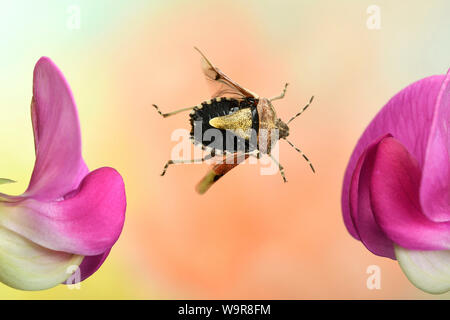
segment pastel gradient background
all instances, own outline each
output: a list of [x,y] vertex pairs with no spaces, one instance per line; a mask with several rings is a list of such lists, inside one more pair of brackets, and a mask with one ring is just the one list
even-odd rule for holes
[[[450,65],[450,1],[349,1],[254,1],[58,0],[0,0],[0,177],[18,180],[17,184],[0,187],[2,192],[18,194],[25,190],[33,167],[34,153],[29,108],[34,64],[42,56],[48,56],[61,68],[72,88],[78,107],[82,129],[84,158],[91,169],[106,165],[117,168],[126,182],[128,201],[127,217],[123,233],[103,267],[76,290],[61,286],[42,292],[23,292],[0,285],[0,298],[55,299],[256,298],[313,299],[450,298],[450,294],[435,296],[422,293],[407,280],[396,262],[373,255],[347,233],[341,217],[340,198],[342,180],[347,161],[358,138],[371,119],[390,97],[410,83],[426,76],[445,73]],[[165,111],[196,104],[210,97],[199,66],[199,56],[193,49],[194,44],[202,49],[212,61],[236,81],[263,96],[278,95],[286,81],[290,84],[286,97],[275,104],[281,118],[287,119],[298,111],[314,93],[316,98],[309,110],[292,124],[290,139],[305,151],[318,170],[314,176],[300,155],[285,143],[280,144],[280,161],[284,165],[289,182],[284,185],[279,175],[260,176],[260,165],[240,165],[202,196],[195,193],[194,186],[207,170],[207,164],[171,167],[165,177],[158,176],[176,141],[171,141],[172,130],[189,127],[187,113],[163,120],[150,105],[155,102]],[[368,290],[366,268],[374,264],[381,268],[381,290]],[[366,25],[368,7],[373,4],[381,8],[381,30],[369,30]],[[80,29],[67,28],[71,5],[79,6],[81,12]]]

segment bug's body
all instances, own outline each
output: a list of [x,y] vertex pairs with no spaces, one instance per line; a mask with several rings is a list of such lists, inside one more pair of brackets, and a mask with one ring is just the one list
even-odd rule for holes
[[[248,152],[256,150],[257,146],[247,134],[247,130],[254,132],[258,132],[259,128],[259,119],[257,109],[258,100],[251,98],[240,100],[232,98],[215,98],[195,106],[190,114],[191,131],[190,136],[191,140],[196,144],[201,144],[203,148],[208,148],[216,154],[234,153],[239,151]],[[214,141],[216,136],[208,137],[207,130],[215,129],[221,136],[221,141]],[[234,128],[223,128],[228,126],[234,126]]]
[[259,158],[260,154],[268,154],[278,166],[284,181],[286,182],[283,168],[271,154],[272,144],[283,138],[299,152],[315,171],[308,158],[286,138],[289,134],[289,128],[287,124],[301,114],[311,104],[313,97],[301,111],[286,123],[277,117],[271,102],[284,97],[287,85],[279,96],[269,99],[260,97],[254,93],[236,83],[214,66],[199,50],[195,48],[202,56],[202,68],[213,89],[212,99],[204,102],[194,107],[189,107],[165,114],[161,113],[158,107],[154,105],[158,112],[164,117],[176,114],[183,111],[192,110],[190,114],[191,131],[190,136],[193,143],[201,145],[203,149],[208,150],[209,154],[201,159],[183,160],[170,160],[166,163],[162,175],[164,175],[169,165],[176,163],[185,163],[202,162],[219,154],[223,154],[222,161],[214,165],[197,186],[197,191],[202,194],[221,177],[250,156],[255,156]]

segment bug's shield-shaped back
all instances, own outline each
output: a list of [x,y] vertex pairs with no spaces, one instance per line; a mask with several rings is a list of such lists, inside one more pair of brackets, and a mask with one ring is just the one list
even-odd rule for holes
[[[258,95],[243,87],[226,75],[218,68],[213,65],[208,59],[198,48],[194,47],[201,54],[201,67],[210,88],[212,98],[228,98],[242,100],[249,98],[259,99]],[[196,190],[201,194],[205,193],[215,182],[250,156],[247,154],[240,154],[236,153],[228,156],[212,165],[209,171],[197,185]],[[211,126],[233,131],[239,136],[245,138],[249,138],[247,129],[251,128],[251,114],[246,114],[249,110],[238,112],[232,115],[222,117],[218,117],[212,120]]]
[[243,87],[223,73],[221,70],[214,66],[198,48],[194,47],[201,55],[201,62],[202,70],[206,78],[212,94],[212,98],[223,97],[238,99],[243,99],[249,97],[258,98],[258,95]]

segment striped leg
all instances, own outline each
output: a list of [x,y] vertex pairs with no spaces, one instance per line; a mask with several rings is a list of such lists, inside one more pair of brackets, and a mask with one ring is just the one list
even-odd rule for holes
[[280,173],[282,177],[284,182],[286,183],[287,181],[286,176],[285,178],[284,168],[275,158],[272,154],[269,154],[269,155],[273,161],[274,161],[276,165],[278,165]]
[[299,152],[308,163],[313,172],[314,174],[315,172],[315,170],[311,162],[308,158],[302,151],[289,141],[287,139],[283,139],[285,140],[298,152]]
[[284,87],[283,92],[279,95],[268,100],[271,101],[272,103],[272,101],[284,98],[287,88],[287,86],[290,84],[286,83]]
[[170,116],[173,115],[177,114],[181,112],[190,110],[194,108],[195,107],[189,107],[181,109],[168,113],[162,113],[157,105],[153,104],[153,105],[157,111],[161,116],[165,118]]
[[207,155],[200,159],[179,160],[168,160],[163,169],[163,171],[160,176],[164,176],[169,166],[169,165],[176,164],[187,164],[199,162],[203,162],[214,157],[214,154],[211,153]]
[[[269,154],[269,155],[274,162],[279,168],[279,170],[284,182],[286,183],[287,181],[286,176],[285,178],[284,168],[275,158],[272,154]],[[261,158],[261,153],[259,150],[255,150],[254,152],[248,154],[248,155],[256,158],[259,159]]]
[[313,95],[310,99],[310,100],[306,106],[298,113],[290,119],[287,123],[288,124],[303,113],[310,105],[312,102],[314,98],[314,97]]
[[256,149],[257,150],[254,150],[249,153],[246,154],[249,156],[251,156],[259,160],[261,157],[261,153],[260,151]]

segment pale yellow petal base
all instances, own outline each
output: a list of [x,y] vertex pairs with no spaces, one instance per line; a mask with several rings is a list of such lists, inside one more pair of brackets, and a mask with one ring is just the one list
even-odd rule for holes
[[0,281],[9,286],[17,289],[26,290],[42,290],[50,288],[62,283],[70,276],[74,266],[79,266],[84,257],[63,252],[53,251],[38,245],[5,228],[0,227]]
[[415,286],[424,291],[433,294],[441,294],[450,291],[450,250],[432,251],[425,251],[409,250],[395,245],[395,251],[396,257],[403,271],[408,278]]

